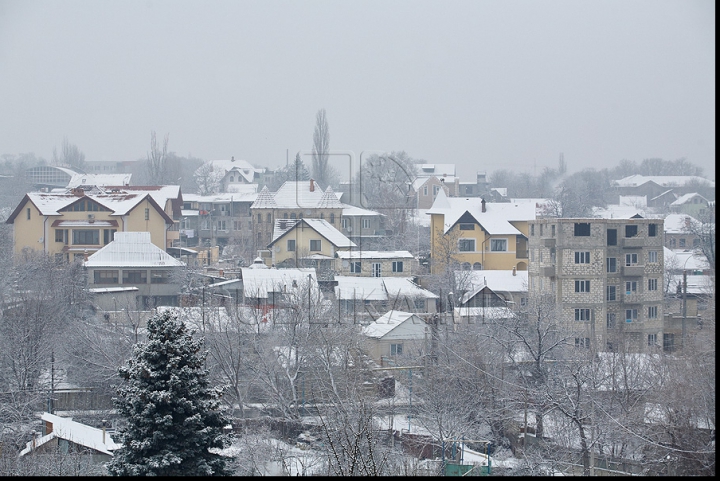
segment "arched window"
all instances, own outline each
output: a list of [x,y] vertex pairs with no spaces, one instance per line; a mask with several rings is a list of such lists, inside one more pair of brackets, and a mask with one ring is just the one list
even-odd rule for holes
[[482,270],[482,266],[481,263],[477,262],[476,261],[473,265],[473,270]]
[[464,262],[462,265],[462,270],[466,270],[467,271],[471,270],[471,264],[468,262]]
[[336,214],[332,213],[330,215],[330,223],[333,224],[335,223],[335,215]]
[[296,215],[295,213],[291,213],[290,218],[292,219],[296,219]]

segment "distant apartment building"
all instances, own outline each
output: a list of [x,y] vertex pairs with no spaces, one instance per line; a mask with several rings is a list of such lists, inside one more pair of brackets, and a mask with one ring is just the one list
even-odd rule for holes
[[663,222],[657,219],[576,219],[558,218],[537,220],[529,224],[529,254],[528,297],[552,294],[564,326],[577,347],[611,351],[623,347],[635,352],[662,348],[667,342],[663,329],[663,287],[664,269]]

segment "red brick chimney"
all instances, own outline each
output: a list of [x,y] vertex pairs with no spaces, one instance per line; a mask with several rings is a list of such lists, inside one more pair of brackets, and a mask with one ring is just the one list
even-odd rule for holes
[[483,197],[481,200],[481,210],[484,214],[486,211],[486,202]]

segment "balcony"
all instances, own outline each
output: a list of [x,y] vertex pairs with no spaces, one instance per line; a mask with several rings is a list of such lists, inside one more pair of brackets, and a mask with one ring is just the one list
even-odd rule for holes
[[623,270],[622,272],[624,276],[640,277],[644,275],[645,267],[644,265],[632,265],[630,266],[623,266]]
[[556,273],[556,267],[557,266],[553,265],[551,266],[547,266],[541,267],[540,272],[541,276],[548,277],[555,277]]
[[640,294],[636,291],[630,291],[630,293],[626,292],[623,292],[623,302],[626,304],[640,304],[641,302],[641,298]]
[[548,248],[552,248],[556,246],[556,239],[554,238],[544,238],[546,239],[542,239],[542,244],[543,246]]
[[622,238],[622,246],[625,248],[642,248],[646,242],[645,238],[635,236],[637,237]]

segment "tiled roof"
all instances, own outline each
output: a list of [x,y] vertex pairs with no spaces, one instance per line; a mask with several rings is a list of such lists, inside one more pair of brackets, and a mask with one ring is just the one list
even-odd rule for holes
[[318,202],[317,208],[343,208],[343,204],[339,201],[337,196],[329,185]]
[[185,266],[185,263],[176,259],[163,250],[151,243],[151,237],[149,232],[116,232],[113,241],[88,257],[84,264],[87,267],[166,267]]
[[273,195],[265,185],[258,195],[251,207],[252,209],[261,208],[278,208]]

